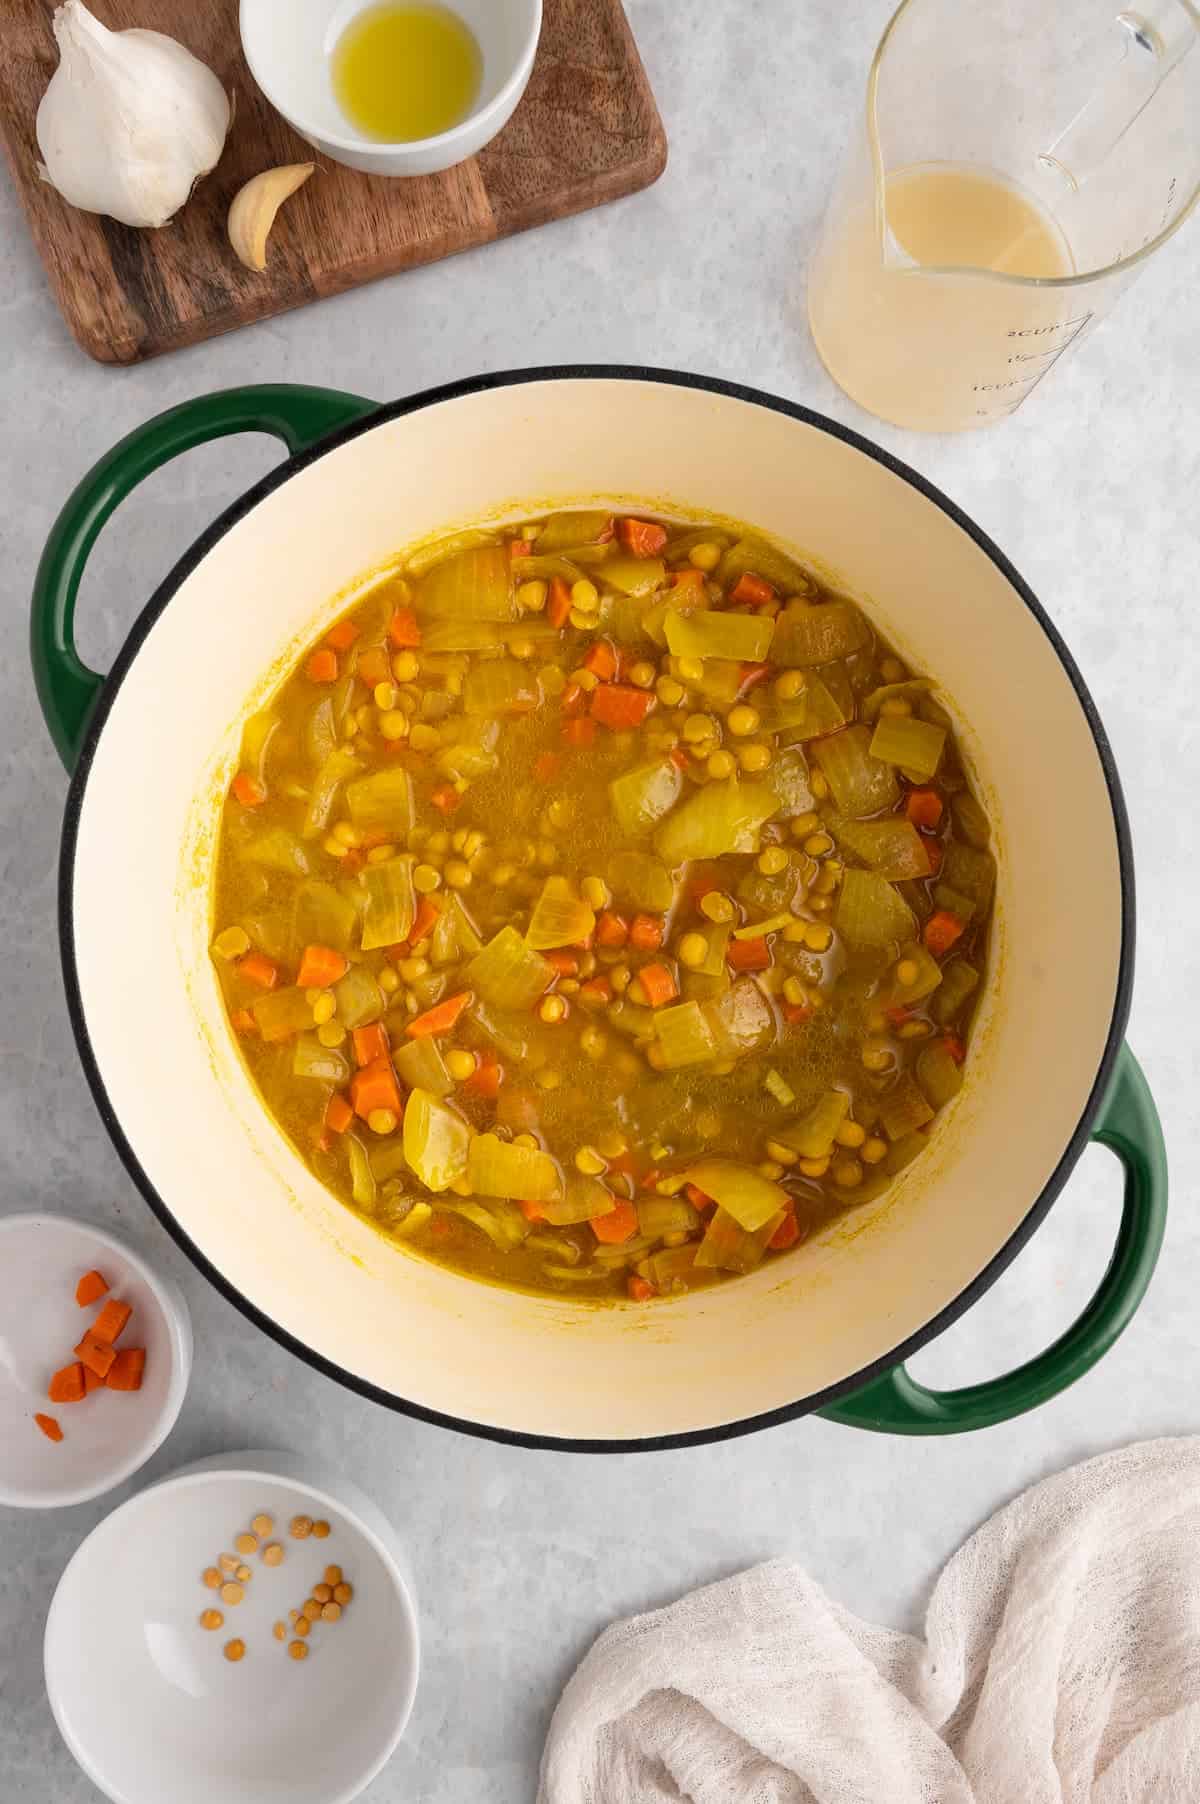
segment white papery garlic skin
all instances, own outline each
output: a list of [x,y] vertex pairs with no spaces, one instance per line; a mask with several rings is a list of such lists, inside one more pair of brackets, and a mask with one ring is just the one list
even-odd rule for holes
[[168,36],[148,30],[109,31],[77,0],[65,0],[52,19],[61,59],[38,109],[36,130],[47,179],[69,203],[90,212],[106,214],[132,227],[160,227],[168,222],[188,198],[196,182],[217,164],[232,118],[229,99],[217,77],[187,49]]

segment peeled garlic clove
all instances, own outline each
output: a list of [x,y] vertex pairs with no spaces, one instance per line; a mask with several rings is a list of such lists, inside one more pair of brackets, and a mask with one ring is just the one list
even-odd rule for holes
[[245,184],[235,197],[228,215],[228,236],[235,253],[246,267],[259,272],[265,270],[267,242],[279,208],[312,174],[315,165],[311,162],[276,167],[261,173]]

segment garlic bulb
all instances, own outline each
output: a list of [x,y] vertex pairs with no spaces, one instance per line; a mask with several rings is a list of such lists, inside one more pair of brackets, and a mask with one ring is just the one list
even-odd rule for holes
[[109,31],[77,0],[65,0],[52,19],[61,59],[38,109],[36,132],[48,180],[68,202],[87,211],[106,214],[130,226],[157,227],[166,224],[187,199],[196,181],[214,167],[223,148],[231,117],[230,101],[214,73],[171,37],[149,30]]

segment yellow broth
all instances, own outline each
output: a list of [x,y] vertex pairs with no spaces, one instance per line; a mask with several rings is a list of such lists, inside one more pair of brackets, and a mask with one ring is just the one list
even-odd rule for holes
[[994,871],[987,818],[967,783],[950,722],[928,680],[909,671],[854,607],[761,537],[592,510],[458,538],[413,559],[344,616],[248,725],[217,856],[213,953],[233,1027],[266,1106],[319,1179],[383,1233],[459,1271],[513,1286],[596,1301],[676,1295],[784,1256],[835,1215],[878,1194],[924,1147],[935,1118],[960,1087],[972,1014],[984,981]]

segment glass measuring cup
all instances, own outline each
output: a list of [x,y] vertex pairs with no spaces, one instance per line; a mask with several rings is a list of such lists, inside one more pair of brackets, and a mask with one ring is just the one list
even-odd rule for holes
[[1154,252],[1173,235],[1200,199],[1200,18],[1193,0],[1156,0],[1116,14],[1109,0],[1006,0],[998,6],[963,0],[903,0],[877,48],[869,74],[866,111],[848,151],[809,271],[809,318],[815,345],[830,374],[859,405],[897,425],[944,432],[985,425],[1013,413],[1107,312]]

